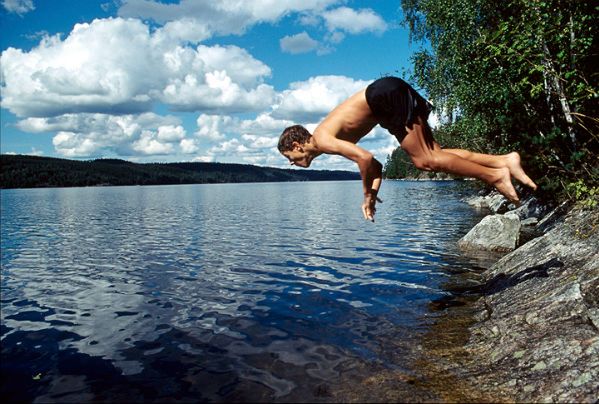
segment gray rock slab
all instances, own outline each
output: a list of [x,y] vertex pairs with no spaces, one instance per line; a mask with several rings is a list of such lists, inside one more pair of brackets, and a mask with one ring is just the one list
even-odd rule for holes
[[480,321],[470,328],[471,336],[466,348],[473,357],[473,374],[481,373],[476,381],[482,389],[489,380],[509,387],[508,393],[517,402],[595,402],[599,396],[599,323],[598,315],[599,297],[599,209],[592,211],[572,211],[553,224],[551,230],[503,257],[482,275],[485,285],[483,296],[477,302]]
[[489,215],[484,218],[462,238],[458,242],[458,246],[463,250],[476,250],[501,251],[505,252],[514,250],[518,242],[520,230],[520,221],[516,215],[501,215]]

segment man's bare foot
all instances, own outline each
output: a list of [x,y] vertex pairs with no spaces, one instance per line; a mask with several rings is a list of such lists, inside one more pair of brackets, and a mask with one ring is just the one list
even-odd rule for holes
[[510,201],[517,205],[520,203],[519,198],[512,184],[511,179],[510,171],[507,167],[498,169],[498,179],[492,183],[495,188]]
[[521,160],[519,154],[516,152],[512,152],[506,155],[505,154],[506,165],[510,173],[515,179],[524,184],[535,190],[537,189],[537,185],[527,176],[523,169],[521,165]]

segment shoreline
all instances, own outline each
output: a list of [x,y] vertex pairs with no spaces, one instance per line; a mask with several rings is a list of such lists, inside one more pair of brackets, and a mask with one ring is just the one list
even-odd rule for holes
[[[429,345],[428,375],[437,387],[441,401],[558,402],[595,402],[599,394],[599,311],[599,210],[584,210],[578,207],[566,208],[562,205],[542,215],[533,227],[539,227],[534,235],[481,273],[481,284],[478,290],[467,291],[455,297],[465,304],[460,307],[450,307],[431,331],[434,342]],[[461,382],[460,392],[443,383],[450,374]],[[461,339],[448,344],[440,343],[446,334],[461,335]]]
[[[480,254],[481,262],[496,258],[478,272],[479,282],[474,288],[467,274],[453,274],[443,288],[453,293],[452,297],[440,307],[430,307],[435,322],[413,348],[415,358],[405,358],[412,372],[388,370],[368,378],[350,391],[341,392],[334,398],[346,402],[576,402],[596,402],[599,390],[599,294],[599,209],[588,210],[561,206],[550,210],[546,208],[534,224],[523,226],[522,232],[529,233],[511,252],[470,252],[475,259]],[[500,211],[508,209],[508,203],[494,204]],[[492,210],[490,215],[500,215]],[[519,219],[523,222],[531,217]]]
[[[464,366],[466,379],[483,389],[496,391],[499,397],[505,397],[510,401],[539,402],[595,402],[599,393],[599,320],[599,209],[589,210],[574,207],[540,230],[540,234],[506,255],[482,274],[484,282],[482,296],[474,302],[475,322],[469,329],[470,337],[464,348],[471,358]],[[537,226],[543,226],[542,218]]]

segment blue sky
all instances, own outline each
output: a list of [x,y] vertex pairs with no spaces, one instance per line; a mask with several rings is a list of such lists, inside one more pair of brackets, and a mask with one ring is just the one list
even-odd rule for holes
[[[1,88],[1,152],[81,159],[113,157],[142,162],[201,161],[235,162],[280,167],[289,165],[275,150],[280,131],[291,124],[300,123],[311,129],[338,103],[378,77],[391,74],[403,76],[410,66],[409,57],[419,46],[409,42],[407,29],[403,27],[399,1],[287,0],[185,0],[171,1],[139,0],[0,0]],[[383,161],[398,144],[393,137],[378,127],[360,143]],[[355,169],[352,163],[338,157],[324,156],[314,162],[313,169]]]

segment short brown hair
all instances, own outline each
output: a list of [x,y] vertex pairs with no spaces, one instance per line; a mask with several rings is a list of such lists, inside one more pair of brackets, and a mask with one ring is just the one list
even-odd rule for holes
[[292,147],[293,142],[297,142],[301,144],[305,144],[309,140],[312,135],[310,133],[307,129],[300,125],[295,125],[286,128],[281,135],[279,141],[278,145],[278,149],[281,153],[292,150],[293,146]]

